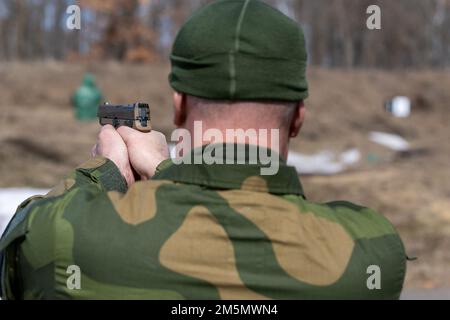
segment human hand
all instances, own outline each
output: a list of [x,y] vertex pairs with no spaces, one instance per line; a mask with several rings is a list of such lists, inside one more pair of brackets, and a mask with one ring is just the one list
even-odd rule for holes
[[102,156],[112,161],[118,168],[121,174],[125,179],[128,186],[135,182],[134,174],[133,173],[130,162],[127,147],[124,141],[120,135],[113,126],[109,125],[104,125],[99,133],[96,145],[93,147],[91,152],[92,156]]
[[153,131],[146,133],[141,132],[125,126],[121,126],[117,130],[125,143],[127,148],[129,161],[131,165],[143,181],[149,179],[155,174],[156,168],[162,161],[169,158],[169,152],[165,136],[161,133],[157,131]]

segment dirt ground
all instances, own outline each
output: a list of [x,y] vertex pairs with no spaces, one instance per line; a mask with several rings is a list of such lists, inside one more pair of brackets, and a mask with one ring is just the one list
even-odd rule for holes
[[[300,137],[292,142],[291,149],[305,153],[314,153],[324,149],[338,152],[357,147],[363,156],[359,164],[347,172],[334,176],[302,176],[304,188],[309,199],[321,202],[343,199],[366,205],[380,211],[390,219],[402,235],[409,256],[419,258],[415,262],[409,262],[406,287],[432,288],[450,286],[450,132],[449,127],[450,71],[437,71],[391,72],[374,70],[354,71],[313,69],[309,73],[311,94],[307,102],[307,120]],[[170,135],[172,128],[172,116],[171,95],[167,80],[168,67],[164,65],[121,65],[112,63],[76,65],[48,62],[27,64],[0,64],[0,187],[26,186],[51,187],[70,170],[88,157],[99,127],[95,121],[79,123],[74,118],[69,99],[86,70],[94,73],[107,100],[113,103],[150,102],[152,109],[152,122],[155,129]],[[372,130],[400,134],[412,144],[411,152],[398,154],[369,141],[367,136]],[[395,119],[383,110],[383,100],[395,95],[407,95],[413,100],[413,113],[408,119]]]

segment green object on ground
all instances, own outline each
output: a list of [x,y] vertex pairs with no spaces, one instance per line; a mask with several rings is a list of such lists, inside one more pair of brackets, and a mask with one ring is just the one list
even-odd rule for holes
[[81,86],[77,89],[72,97],[72,103],[75,108],[75,115],[78,120],[92,120],[97,118],[97,109],[102,100],[102,93],[97,87],[95,83],[95,79],[93,75],[89,74],[85,74]]

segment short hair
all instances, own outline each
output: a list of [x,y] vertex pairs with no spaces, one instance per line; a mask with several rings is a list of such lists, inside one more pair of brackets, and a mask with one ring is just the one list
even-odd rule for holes
[[281,125],[291,120],[296,107],[300,101],[299,102],[285,101],[272,101],[268,100],[260,101],[241,101],[219,100],[213,100],[187,95],[187,102],[188,108],[194,109],[203,117],[220,121],[224,116],[233,114],[237,112],[244,115],[249,112],[253,112],[258,115],[258,119],[262,121],[267,120],[280,122]]

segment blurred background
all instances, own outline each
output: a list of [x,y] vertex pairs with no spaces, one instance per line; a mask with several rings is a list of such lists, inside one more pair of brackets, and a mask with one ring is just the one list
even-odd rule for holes
[[[449,294],[450,282],[450,38],[450,0],[268,0],[267,2],[299,22],[305,31],[309,60],[310,98],[306,101],[307,119],[300,137],[291,143],[292,159],[303,162],[298,167],[307,197],[311,200],[321,202],[344,199],[371,207],[385,214],[402,234],[409,257],[419,257],[408,264],[406,287],[412,292],[417,289],[433,289],[441,295]],[[128,103],[143,101],[151,104],[153,128],[165,133],[169,140],[172,129],[171,91],[167,81],[170,49],[178,29],[195,9],[211,1],[191,0],[79,0],[0,0],[0,230],[5,225],[20,198],[35,191],[22,188],[50,188],[74,167],[88,158],[99,128],[96,119],[88,120],[77,112],[75,98],[77,89],[87,73],[93,76],[101,100],[113,103]],[[69,30],[66,25],[68,5],[78,4],[81,9],[81,30]],[[381,8],[381,30],[369,30],[366,25],[368,6],[374,4]]]
[[[126,62],[149,62],[166,61],[174,38],[180,26],[196,8],[213,1],[201,0],[87,0],[72,1],[67,0],[0,0],[0,23],[1,37],[0,58],[4,60],[20,60],[33,61],[47,59],[78,61],[111,59]],[[269,0],[266,1],[300,23],[305,31],[311,65],[324,67],[405,68],[441,68],[450,65],[450,21],[448,0],[399,0],[395,1],[363,0]],[[374,32],[365,27],[367,18],[366,9],[375,3],[382,9],[382,32]],[[82,10],[80,33],[66,29],[67,7],[72,4],[78,4]]]

